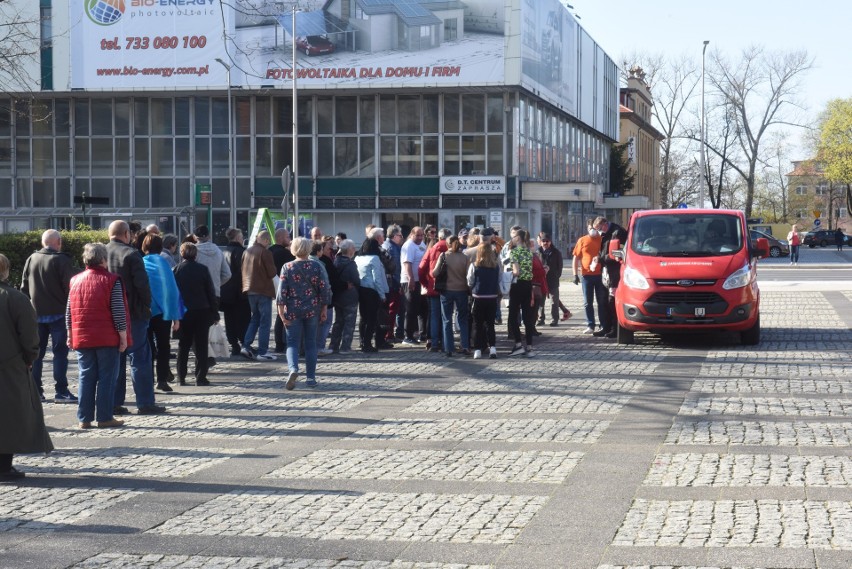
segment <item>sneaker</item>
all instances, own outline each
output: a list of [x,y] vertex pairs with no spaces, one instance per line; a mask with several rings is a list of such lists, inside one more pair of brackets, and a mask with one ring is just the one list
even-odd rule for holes
[[155,404],[141,407],[137,410],[137,415],[153,415],[162,414],[166,413],[166,407]]
[[285,385],[285,390],[294,390],[298,376],[298,371],[291,371],[288,375],[287,381]]
[[524,353],[527,358],[531,358],[534,357],[534,352],[533,352],[531,347],[528,347],[525,351]]
[[161,391],[166,392],[171,392],[173,391],[172,387],[167,383],[169,382],[158,382],[156,388]]
[[352,352],[352,350],[344,350],[342,349],[336,352],[336,353],[340,355],[350,355]]
[[247,347],[243,347],[240,351],[240,354],[245,358],[250,360],[254,360],[255,359],[255,355],[251,348]]
[[607,338],[608,338],[612,339],[617,338],[617,330],[613,329],[604,336]]
[[113,410],[113,414],[116,415],[129,415],[130,413],[129,409],[127,407],[121,406],[115,406]]
[[418,345],[416,344],[420,343],[412,338],[404,338],[402,341],[403,344],[410,345]]
[[85,421],[79,423],[78,426],[81,429],[91,429],[93,425],[92,426],[92,422]]
[[318,383],[317,383],[316,379],[307,379],[305,383],[307,387],[313,388],[317,387]]
[[610,330],[599,329],[598,330],[593,332],[592,335],[595,337],[602,337],[606,335],[609,331]]
[[210,381],[206,379],[196,379],[195,383],[197,387],[198,386],[207,386],[212,385]]
[[590,327],[585,328],[582,333],[585,334],[592,334],[595,332],[594,328]]
[[540,319],[537,321],[537,325],[540,326],[544,326],[545,324],[545,319]]
[[525,347],[521,345],[516,345],[510,353],[509,356],[515,356],[526,353]]
[[563,312],[562,320],[564,321],[569,319],[572,317],[572,313],[570,311],[566,310]]
[[473,359],[481,359],[482,357],[482,351],[478,349],[473,352]]
[[332,354],[335,352],[331,349],[325,348],[318,350],[318,355],[321,356],[327,356]]
[[273,354],[267,353],[263,354],[259,354],[255,356],[257,360],[273,361],[277,360],[277,356]]
[[26,476],[24,472],[18,470],[14,467],[10,467],[8,471],[0,472],[0,482],[22,479]]
[[496,359],[497,357],[497,352],[496,347],[491,346],[490,351],[489,358],[492,359]]
[[116,419],[114,419],[107,421],[97,421],[97,428],[113,428],[120,427],[124,425],[124,421]]
[[68,391],[63,393],[56,393],[54,400],[55,403],[68,404],[78,404],[78,398]]

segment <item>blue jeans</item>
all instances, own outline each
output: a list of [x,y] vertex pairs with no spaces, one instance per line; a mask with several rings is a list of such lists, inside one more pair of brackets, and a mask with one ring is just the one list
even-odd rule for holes
[[243,343],[243,347],[251,347],[256,335],[258,339],[258,354],[262,355],[268,352],[271,321],[272,299],[266,296],[255,294],[247,294],[251,312],[251,316]]
[[[790,260],[792,264],[794,262],[797,263],[799,259],[799,250],[800,246],[798,245],[792,245],[794,246],[790,246]],[[35,370],[35,367],[32,369]]]
[[611,326],[611,321],[609,310],[608,289],[602,284],[602,277],[599,275],[587,275],[582,277],[582,289],[584,300],[584,307],[587,324],[590,328],[595,328],[594,300],[598,306],[598,319],[602,330],[610,330]]
[[442,312],[443,330],[443,344],[445,352],[450,353],[455,351],[453,328],[453,318],[454,304],[458,314],[458,324],[460,331],[460,342],[462,351],[470,348],[469,339],[469,314],[468,295],[466,291],[445,291],[440,295]]
[[434,349],[442,346],[443,337],[442,330],[441,296],[427,296],[429,304],[429,313],[430,323],[429,336],[432,342],[432,348]]
[[[311,318],[303,318],[290,321],[289,325],[285,327],[287,346],[286,352],[288,367],[288,371],[298,371],[298,357],[302,338],[311,339],[316,338],[319,317],[318,315]],[[316,375],[317,353],[317,345],[315,341],[304,341],[305,357],[306,379],[315,379]]]
[[32,375],[39,392],[43,394],[42,374],[44,358],[49,338],[51,341],[53,360],[53,377],[55,384],[55,392],[59,394],[67,392],[68,388],[67,374],[69,349],[67,345],[67,333],[64,318],[60,318],[52,322],[38,324],[39,344],[39,358],[32,363]]
[[148,320],[130,320],[130,335],[133,343],[125,352],[121,352],[114,400],[115,406],[121,406],[125,404],[126,388],[126,370],[128,357],[131,365],[131,381],[135,395],[137,408],[149,407],[155,404],[154,387],[154,375],[151,351],[147,336]]
[[80,422],[92,422],[95,418],[100,422],[113,420],[113,410],[115,383],[120,359],[117,347],[81,349],[77,351],[77,357],[79,372],[79,382],[78,389],[79,399],[77,417]]
[[324,349],[333,323],[333,314],[334,310],[333,307],[327,310],[327,318],[325,322],[318,324],[317,339],[317,349],[319,350]]
[[355,303],[347,305],[335,305],[334,309],[335,313],[334,321],[331,333],[330,348],[337,351],[349,351],[351,348],[357,317],[359,305],[356,301]]

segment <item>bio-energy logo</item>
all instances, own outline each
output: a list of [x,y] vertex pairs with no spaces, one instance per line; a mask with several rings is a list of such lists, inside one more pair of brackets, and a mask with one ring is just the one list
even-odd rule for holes
[[120,20],[125,11],[125,4],[124,0],[86,0],[85,6],[85,10],[89,18],[96,24],[103,26],[108,26],[114,24]]

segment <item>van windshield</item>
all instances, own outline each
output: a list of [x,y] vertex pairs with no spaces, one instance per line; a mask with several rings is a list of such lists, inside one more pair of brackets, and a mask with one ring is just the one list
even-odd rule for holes
[[717,214],[685,214],[650,215],[637,218],[632,235],[631,250],[639,255],[688,257],[695,256],[714,256],[731,255],[741,249],[744,241],[739,218],[733,215]]

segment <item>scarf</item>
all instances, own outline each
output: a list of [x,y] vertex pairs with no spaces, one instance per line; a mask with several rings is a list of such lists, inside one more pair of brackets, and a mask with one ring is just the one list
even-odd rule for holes
[[159,255],[149,254],[144,257],[145,268],[148,276],[152,299],[152,316],[162,315],[163,320],[172,321],[181,319],[186,311],[176,283],[175,277],[166,260]]

